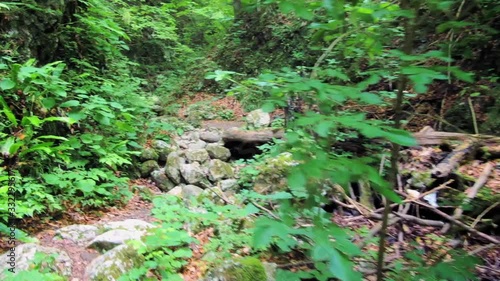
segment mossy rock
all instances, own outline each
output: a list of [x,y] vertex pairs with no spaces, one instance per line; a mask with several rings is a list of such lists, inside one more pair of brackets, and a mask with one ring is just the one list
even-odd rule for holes
[[159,165],[158,165],[157,161],[153,160],[149,160],[144,162],[140,165],[140,171],[141,177],[148,177],[154,170],[159,169]]
[[208,169],[209,169],[209,176],[210,180],[215,181],[223,179],[226,179],[234,177],[234,171],[231,165],[218,159],[214,159],[210,161]]
[[227,281],[259,281],[266,280],[267,278],[263,264],[258,259],[254,258],[245,258],[237,262],[237,266],[233,266],[226,271],[226,277]]
[[[161,161],[166,161],[168,155],[172,152],[176,151],[177,149],[177,147],[175,145],[169,144],[164,141],[160,140],[155,140],[153,143],[153,147],[155,151],[158,154],[159,158],[157,158]],[[154,159],[152,160],[157,160],[155,159]]]
[[264,281],[268,280],[265,268],[262,262],[256,258],[251,257],[247,257],[233,261],[226,262],[223,266],[214,270],[208,274],[208,275],[203,281]]
[[157,160],[159,159],[159,155],[155,150],[151,148],[148,148],[143,150],[140,156],[141,160],[145,161],[150,160]]
[[109,280],[118,280],[119,277],[133,268],[139,267],[144,263],[145,259],[143,255],[139,254],[135,246],[124,244],[119,246],[118,246],[93,260],[86,269],[84,280],[96,281]]

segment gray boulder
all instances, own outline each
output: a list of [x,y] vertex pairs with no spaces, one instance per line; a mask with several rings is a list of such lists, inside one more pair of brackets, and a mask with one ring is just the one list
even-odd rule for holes
[[221,139],[221,134],[217,131],[204,131],[200,133],[200,139],[206,142],[213,143],[219,142],[222,138]]
[[210,161],[209,166],[209,178],[211,181],[215,181],[234,177],[234,171],[231,165],[218,159],[214,159]]
[[209,159],[209,155],[206,149],[195,149],[193,150],[187,150],[185,153],[187,159],[189,163],[198,162],[203,163]]
[[70,225],[57,230],[56,232],[55,239],[66,239],[72,241],[78,245],[83,246],[96,237],[99,233],[99,228],[95,226],[89,225]]
[[270,126],[271,121],[270,114],[265,112],[260,109],[259,109],[252,111],[247,115],[246,119],[248,126],[257,128]]
[[86,268],[84,280],[95,281],[113,281],[118,280],[120,276],[127,272],[132,268],[139,267],[144,263],[145,259],[132,245],[120,245],[93,260]]
[[188,140],[184,140],[180,139],[182,140],[177,140],[176,142],[181,149],[187,149],[189,146],[191,142]]
[[275,280],[268,277],[265,266],[257,258],[247,257],[233,260],[227,260],[222,263],[222,265],[216,267],[210,270],[202,281],[222,281],[245,280],[266,281]]
[[159,156],[157,152],[152,148],[147,148],[143,150],[140,156],[140,158],[142,161],[153,160],[158,160],[159,158]]
[[228,179],[220,181],[220,187],[223,192],[230,191],[231,191],[238,188],[238,181],[235,179]]
[[159,115],[163,113],[164,111],[164,107],[160,105],[152,105],[151,107],[152,111],[158,114]]
[[182,193],[183,185],[177,185],[179,186],[175,186],[175,187],[166,193],[169,195],[175,196],[177,197],[181,197],[182,199],[183,195]]
[[207,145],[207,143],[206,142],[202,140],[197,140],[199,141],[196,141],[188,145],[188,149],[191,150],[204,149]]
[[191,131],[186,133],[181,136],[181,139],[184,140],[198,141],[200,139],[200,135],[198,131]]
[[201,167],[199,163],[197,162],[193,162],[195,163],[181,165],[180,170],[182,176],[187,183],[192,184],[196,184],[203,181],[205,178],[205,176]]
[[189,199],[198,197],[203,191],[203,189],[197,186],[193,185],[185,185],[182,190],[183,198],[185,199]]
[[178,152],[173,152],[168,155],[165,170],[167,176],[176,184],[180,184],[181,181],[180,168],[182,164],[185,164],[185,160],[186,159],[182,158],[182,154]]
[[203,190],[203,189],[197,186],[193,185],[179,185],[174,188],[167,193],[167,194],[175,196],[180,197],[185,200],[189,200],[194,197],[195,198],[202,194]]
[[161,169],[156,170],[151,173],[151,178],[156,185],[159,189],[165,192],[168,191],[175,186],[174,182],[168,177],[166,173],[165,168],[161,168]]
[[[19,245],[15,248],[15,252],[8,251],[8,252],[0,256],[0,280],[7,280],[8,272],[6,273],[10,268],[14,268],[16,274],[21,271],[29,270],[34,261],[36,253],[42,253],[48,255],[57,255],[54,265],[46,264],[42,266],[52,272],[68,278],[72,275],[72,261],[66,252],[55,248],[41,246],[33,243]],[[11,280],[16,280],[14,276]]]
[[219,159],[223,161],[227,161],[231,156],[230,150],[224,146],[213,143],[206,145],[206,150],[211,158],[214,159]]
[[159,166],[156,160],[150,160],[143,162],[140,166],[139,170],[140,170],[141,177],[148,177],[151,173],[154,170],[159,168]]
[[121,229],[115,229],[106,232],[94,238],[87,246],[87,248],[92,248],[100,251],[105,250],[109,250],[114,248],[120,245],[125,244],[126,241],[133,240],[139,240],[145,235],[145,231],[137,231]]
[[144,233],[148,230],[156,227],[156,226],[152,224],[142,220],[136,219],[127,219],[127,220],[111,222],[107,223],[103,225],[103,228],[110,230],[121,229],[133,231],[139,231],[143,233]]
[[177,149],[178,148],[174,145],[168,144],[167,142],[160,140],[155,140],[152,145],[154,149],[159,156],[158,160],[159,159],[161,161],[166,161],[168,155],[172,152],[176,151]]

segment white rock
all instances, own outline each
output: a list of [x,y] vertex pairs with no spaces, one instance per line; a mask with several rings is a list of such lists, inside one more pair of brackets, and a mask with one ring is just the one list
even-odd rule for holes
[[270,114],[263,111],[261,109],[257,109],[257,110],[252,111],[247,115],[246,119],[249,126],[257,128],[270,126],[271,121]]

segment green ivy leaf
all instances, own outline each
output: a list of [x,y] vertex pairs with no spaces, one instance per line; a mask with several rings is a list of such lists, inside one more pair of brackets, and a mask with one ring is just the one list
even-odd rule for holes
[[3,109],[3,111],[9,121],[15,126],[19,125],[16,117],[11,110],[9,106],[3,98],[4,97],[0,96],[0,104],[2,105]]
[[331,128],[334,127],[334,123],[330,121],[326,120],[325,121],[321,121],[321,122],[317,124],[315,130],[318,135],[322,137],[327,137],[329,133]]
[[76,122],[77,122],[86,118],[86,115],[84,111],[82,110],[73,110],[68,113],[68,117],[69,117]]
[[246,216],[257,213],[261,210],[257,208],[254,204],[250,203],[248,204],[247,204],[244,210],[245,217]]
[[16,142],[16,138],[14,137],[8,137],[3,144],[0,150],[2,155],[7,156],[14,155],[21,146],[24,143],[22,142]]
[[288,177],[288,183],[291,189],[300,189],[304,188],[307,182],[307,180],[303,172],[299,169],[294,169],[290,175]]
[[360,99],[361,101],[366,103],[369,104],[377,105],[382,103],[383,102],[381,98],[377,95],[372,93],[365,92],[360,95]]
[[275,106],[274,103],[269,102],[265,103],[262,107],[262,110],[265,112],[273,112],[275,110]]
[[179,258],[190,258],[192,255],[192,251],[187,248],[180,248],[172,253],[172,256]]
[[29,117],[23,117],[21,124],[25,126],[28,125],[32,125],[36,127],[38,127],[44,122],[37,117],[39,116],[31,116]]
[[293,197],[293,195],[289,193],[284,191],[280,191],[266,196],[266,198],[270,199],[271,200],[279,200],[292,199]]
[[42,177],[45,181],[47,184],[56,185],[60,182],[60,180],[59,176],[51,174],[43,174]]
[[285,14],[289,13],[295,10],[296,9],[294,3],[290,1],[280,1],[278,5],[281,12]]
[[112,193],[108,191],[104,188],[102,187],[98,187],[100,188],[96,188],[95,192],[100,194],[103,195],[108,196],[112,195]]
[[450,71],[456,78],[465,82],[472,83],[474,82],[474,74],[470,72],[463,71],[457,67],[450,67],[449,69]]
[[332,249],[330,258],[328,266],[330,271],[333,275],[341,280],[346,281],[361,281],[363,276],[359,273],[353,270],[353,263],[345,256],[341,253],[335,249]]
[[6,91],[4,90],[9,90],[14,88],[16,85],[16,83],[10,79],[8,78],[4,78],[0,83],[0,89]]
[[53,98],[43,98],[41,102],[44,107],[44,108],[49,109],[53,108],[55,105],[56,104],[56,100]]
[[77,100],[68,100],[70,101],[63,102],[63,103],[58,106],[60,107],[74,107],[79,105],[81,103]]
[[367,172],[367,177],[372,183],[371,187],[384,196],[392,202],[397,203],[401,203],[402,201],[400,197],[391,189],[389,184],[381,178],[377,171],[373,169],[369,169]]
[[109,105],[114,108],[119,109],[123,109],[123,105],[119,103],[115,102],[110,102]]
[[306,7],[299,7],[299,8],[295,10],[296,14],[301,18],[307,20],[313,20],[314,16],[314,14],[311,10]]
[[96,185],[96,183],[94,180],[90,179],[85,179],[78,181],[75,183],[75,187],[81,190],[86,193],[90,193],[93,192]]
[[398,129],[390,128],[388,128],[384,134],[384,135],[387,139],[388,140],[394,143],[396,143],[403,146],[414,146],[418,145],[417,141],[413,136],[412,134],[406,131]]
[[264,248],[268,246],[276,237],[282,239],[280,246],[285,251],[296,244],[296,241],[289,238],[290,232],[293,232],[291,228],[287,225],[283,223],[265,217],[256,221],[253,239],[253,246],[258,249]]
[[461,28],[473,25],[475,24],[473,22],[457,21],[446,21],[446,22],[441,24],[436,27],[436,31],[439,33],[452,29],[461,29]]

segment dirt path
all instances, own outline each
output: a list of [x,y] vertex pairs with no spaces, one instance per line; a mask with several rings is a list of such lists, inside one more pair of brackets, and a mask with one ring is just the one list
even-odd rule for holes
[[[53,239],[57,230],[63,226],[57,226],[47,230],[45,230],[35,235],[35,236],[40,242],[39,244],[43,246],[56,248],[65,251],[73,261],[72,275],[69,281],[85,281],[84,277],[85,269],[90,262],[99,255],[98,251],[80,246],[71,241],[63,239],[64,240]],[[102,217],[86,217],[83,213],[80,219],[77,219],[77,222],[71,224],[84,224],[91,225],[118,221],[122,221],[128,219],[136,219],[143,220],[147,222],[152,222],[155,220],[151,215],[152,203],[142,200],[139,195],[136,194],[125,206],[111,208],[107,209]],[[142,185],[146,185],[156,193],[158,192],[156,187],[146,182],[140,184]]]

